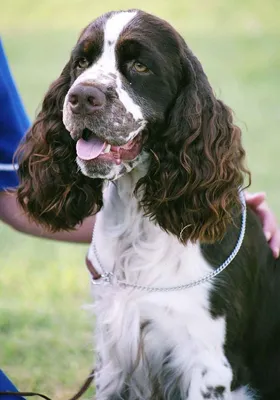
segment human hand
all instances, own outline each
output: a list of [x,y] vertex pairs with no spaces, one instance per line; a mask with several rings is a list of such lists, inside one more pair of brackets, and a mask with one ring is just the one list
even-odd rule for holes
[[256,193],[252,194],[245,191],[245,196],[246,202],[257,215],[260,219],[262,223],[264,233],[267,240],[275,258],[279,258],[280,246],[280,232],[275,215],[269,207],[266,200],[266,193]]

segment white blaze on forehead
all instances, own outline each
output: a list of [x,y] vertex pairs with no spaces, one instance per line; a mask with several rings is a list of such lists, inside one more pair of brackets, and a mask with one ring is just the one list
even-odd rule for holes
[[117,91],[120,100],[128,111],[132,114],[135,120],[143,119],[142,111],[138,105],[134,103],[134,102],[129,95],[128,92],[123,89],[120,75],[117,69],[117,63],[115,51],[116,44],[118,40],[120,35],[124,29],[132,19],[136,16],[137,12],[124,12],[113,15],[107,22],[105,26],[104,33],[104,50],[102,58],[108,62],[108,64],[111,64],[110,61],[113,61],[116,77]]
[[104,30],[104,37],[105,49],[108,44],[108,42],[110,42],[115,45],[120,35],[128,23],[136,16],[137,12],[133,11],[134,12],[122,12],[114,14],[106,22]]
[[130,21],[136,16],[136,12],[121,12],[114,15],[107,20],[104,27],[104,39],[103,50],[101,55],[99,59],[92,67],[94,70],[99,69],[104,75],[106,74],[110,80],[113,79],[109,76],[113,74],[118,75],[116,55],[116,45],[121,33]]
[[90,81],[107,85],[113,82],[116,86],[116,91],[119,97],[119,99],[122,103],[127,111],[132,114],[135,120],[143,120],[143,114],[140,107],[133,100],[127,91],[123,89],[122,84],[121,75],[117,68],[116,51],[116,45],[121,34],[125,28],[133,19],[137,13],[135,10],[130,12],[122,12],[114,14],[107,20],[104,26],[104,39],[103,50],[98,60],[75,80],[73,86],[86,81]]

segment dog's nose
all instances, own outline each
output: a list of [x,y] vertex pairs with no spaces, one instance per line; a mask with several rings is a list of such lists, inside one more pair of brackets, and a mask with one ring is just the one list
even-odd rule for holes
[[91,114],[104,106],[106,99],[105,94],[101,90],[96,87],[89,85],[85,85],[79,84],[71,89],[69,93],[68,100],[70,104],[71,111],[77,114],[81,113],[82,114]]

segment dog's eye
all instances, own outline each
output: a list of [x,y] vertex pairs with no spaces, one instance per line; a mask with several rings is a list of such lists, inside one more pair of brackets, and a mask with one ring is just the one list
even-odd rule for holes
[[139,73],[148,73],[149,71],[148,67],[141,63],[136,61],[136,62],[133,63],[132,68],[134,70]]
[[83,69],[87,67],[88,67],[89,63],[89,61],[84,57],[83,57],[79,59],[77,65],[78,68]]

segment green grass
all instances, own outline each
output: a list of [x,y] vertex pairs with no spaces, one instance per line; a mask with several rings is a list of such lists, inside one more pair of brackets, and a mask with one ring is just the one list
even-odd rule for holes
[[[6,371],[21,389],[42,391],[60,400],[73,393],[86,376],[91,367],[94,358],[92,340],[93,316],[81,306],[90,302],[88,277],[84,265],[85,246],[64,244],[29,238],[0,225],[0,367]],[[279,99],[280,77],[280,27],[279,23],[280,1],[202,0],[192,1],[178,0],[174,2],[166,0],[152,2],[143,0],[140,7],[167,19],[180,31],[201,61],[217,94],[233,108],[238,122],[243,130],[243,135],[248,155],[248,163],[253,175],[253,190],[265,190],[268,194],[269,202],[280,219],[279,189],[280,104]],[[126,0],[99,2],[84,0],[14,0],[1,5],[0,23],[2,35],[14,75],[30,116],[32,119],[50,82],[58,76],[80,31],[89,20],[110,9],[129,8],[140,4]]]

